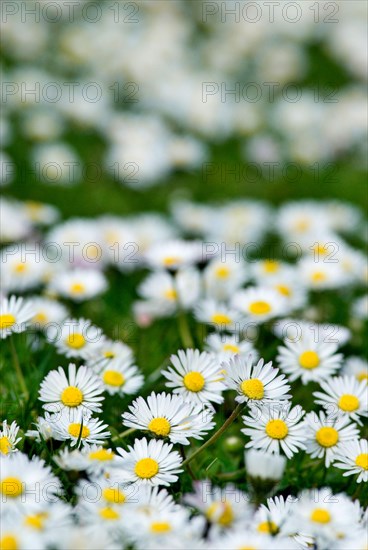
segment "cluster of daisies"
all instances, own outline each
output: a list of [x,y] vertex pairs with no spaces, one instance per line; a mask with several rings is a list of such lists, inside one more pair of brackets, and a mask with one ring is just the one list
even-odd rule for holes
[[[29,412],[18,419],[3,420],[0,434],[1,550],[163,548],[216,550],[317,548],[321,550],[366,548],[367,515],[358,501],[368,481],[368,445],[365,420],[368,415],[368,364],[359,354],[348,355],[343,348],[360,350],[367,313],[367,264],[355,240],[365,223],[358,209],[338,201],[288,203],[275,210],[261,202],[239,200],[222,206],[177,202],[172,205],[172,220],[152,213],[129,218],[106,216],[93,220],[75,219],[60,222],[58,211],[53,206],[3,199],[1,207],[8,219],[1,256],[0,332],[5,351],[1,374]],[[138,300],[132,303],[132,313],[142,333],[164,317],[177,327],[183,346],[153,372],[147,372],[144,364],[138,367],[132,347],[111,337],[89,319],[71,314],[82,305],[102,301],[113,269],[117,275],[134,278],[136,270],[147,270],[137,287]],[[239,471],[223,471],[213,478],[210,466],[219,459],[211,454],[223,437],[239,457]],[[301,492],[288,490],[282,483],[292,471],[302,478],[306,469],[314,472],[318,480]],[[272,230],[286,257],[258,255],[248,247],[261,247]],[[27,366],[32,353],[52,357],[32,375]],[[344,312],[345,324],[328,322],[337,313],[330,305],[336,298]],[[332,473],[344,491],[331,489],[325,479]],[[30,395],[31,377],[39,380],[36,396]]]
[[[240,140],[245,160],[265,166],[269,163],[293,161],[305,167],[353,154],[357,164],[364,165],[364,145],[367,132],[365,90],[367,74],[366,51],[366,4],[360,1],[320,0],[317,5],[311,0],[290,5],[208,2],[165,1],[105,2],[58,0],[51,4],[34,0],[14,0],[1,24],[5,54],[4,78],[6,85],[0,128],[4,150],[0,152],[0,183],[5,185],[21,175],[14,170],[13,160],[21,139],[26,158],[39,180],[52,185],[68,186],[86,179],[92,183],[108,177],[133,188],[143,188],[163,182],[174,170],[194,170],[210,159],[209,144],[234,137]],[[94,162],[90,162],[69,137],[76,133],[83,139],[86,134],[103,143]],[[311,82],[315,63],[331,66],[335,76],[332,84],[322,72]]]

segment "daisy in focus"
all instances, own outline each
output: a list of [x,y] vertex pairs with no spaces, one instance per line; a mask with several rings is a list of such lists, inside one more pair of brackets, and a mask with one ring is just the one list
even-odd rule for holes
[[143,386],[144,379],[137,366],[133,365],[132,357],[123,360],[117,359],[113,359],[102,369],[96,369],[103,384],[105,391],[107,391],[109,395],[114,395],[116,394],[121,396],[135,394]]
[[0,455],[8,455],[19,450],[16,447],[16,446],[22,438],[17,436],[19,429],[19,427],[14,420],[9,426],[5,419],[2,424],[2,430],[0,430]]
[[283,401],[291,397],[286,393],[291,389],[284,375],[278,375],[279,369],[273,368],[272,362],[265,364],[263,359],[260,359],[256,365],[254,365],[253,356],[249,355],[247,359],[236,356],[232,358],[227,362],[221,363],[225,373],[225,383],[228,388],[235,390],[238,394],[235,400],[240,403],[254,402],[260,404]]
[[329,412],[333,409],[334,414],[343,416],[355,421],[359,424],[363,424],[359,416],[368,416],[368,391],[367,384],[365,380],[358,382],[354,376],[344,376],[342,377],[334,377],[320,383],[323,392],[316,392],[313,394],[316,398],[316,403],[323,406]]
[[345,417],[341,418],[334,417],[332,420],[321,411],[318,415],[313,411],[306,415],[304,420],[305,426],[305,438],[306,452],[313,458],[324,458],[327,469],[334,460],[335,455],[341,444],[352,440],[357,437],[359,433],[355,424],[351,424],[349,418]]
[[334,466],[345,471],[342,476],[358,475],[357,479],[357,483],[366,482],[368,481],[368,440],[364,439],[354,439],[353,441],[345,442],[338,448],[333,465]]
[[162,375],[167,379],[166,386],[173,389],[173,392],[180,395],[186,401],[192,402],[196,404],[219,403],[223,401],[222,391],[226,388],[223,382],[223,376],[220,372],[221,368],[210,354],[196,350],[188,349],[185,351],[179,350],[177,355],[171,355],[171,362],[174,368],[170,367],[166,370],[162,371]]
[[242,416],[244,423],[247,427],[241,430],[246,435],[250,436],[251,441],[246,444],[246,448],[250,448],[261,449],[267,452],[279,454],[282,450],[289,459],[301,449],[305,449],[304,440],[304,425],[301,419],[305,413],[300,405],[291,408],[291,403],[286,403],[278,406],[265,406],[261,408],[253,407],[250,410],[250,416]]
[[184,402],[179,395],[172,395],[163,393],[159,394],[152,393],[146,400],[142,397],[138,397],[129,408],[130,412],[123,413],[123,423],[125,426],[148,431],[157,437],[168,437],[171,442],[186,445],[190,443],[189,438],[201,439],[216,425],[212,421],[213,413],[202,406]]
[[123,482],[153,485],[161,485],[168,486],[179,478],[177,474],[182,471],[181,466],[182,460],[178,452],[172,450],[172,445],[167,444],[160,440],[152,440],[148,442],[144,437],[142,440],[136,439],[133,446],[128,445],[128,451],[118,447],[117,451],[121,458],[119,465],[119,475]]
[[56,414],[50,414],[46,413],[46,419],[50,424],[52,431],[52,437],[59,441],[69,441],[71,446],[84,446],[92,444],[101,444],[112,434],[107,430],[108,426],[98,419],[91,417],[90,413],[83,411],[78,412],[74,409],[66,408]]

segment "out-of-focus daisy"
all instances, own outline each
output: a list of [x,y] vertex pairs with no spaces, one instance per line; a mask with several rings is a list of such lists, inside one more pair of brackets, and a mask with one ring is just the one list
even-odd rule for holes
[[137,485],[133,485],[132,487],[134,491],[134,497],[131,501],[131,505],[138,509],[140,511],[148,515],[153,515],[158,512],[168,512],[177,510],[179,506],[175,501],[172,495],[164,488],[159,487],[146,484],[141,484]]
[[231,258],[215,258],[210,261],[203,273],[203,280],[205,292],[208,297],[221,301],[226,300],[239,288],[240,288],[247,278],[245,266],[244,262]]
[[204,323],[209,324],[217,331],[235,331],[240,333],[243,327],[244,321],[244,316],[234,308],[230,307],[224,303],[220,303],[213,299],[205,299],[198,304],[194,311],[194,314],[197,320]]
[[318,381],[326,379],[332,375],[340,366],[343,358],[342,354],[336,353],[338,346],[337,344],[327,343],[322,340],[314,338],[308,334],[306,336],[294,341],[286,340],[284,342],[285,346],[278,348],[278,354],[277,358],[278,364],[281,370],[286,373],[291,381],[301,378],[303,384],[313,381]]
[[17,438],[18,430],[19,432],[19,427],[14,420],[9,426],[5,419],[2,424],[2,430],[0,430],[0,455],[7,455],[14,452],[19,451],[16,447],[17,443],[22,439],[21,437]]
[[68,357],[75,357],[83,359],[87,359],[93,355],[95,351],[100,345],[103,337],[101,329],[93,326],[89,320],[81,318],[79,319],[66,319],[61,326],[51,331],[51,326],[47,333],[47,337],[50,342],[54,344],[58,352]]
[[283,318],[285,319],[280,319],[275,322],[272,329],[274,333],[278,338],[292,342],[302,341],[304,339],[312,338],[317,341],[321,341],[326,343],[335,344],[340,347],[346,344],[351,339],[351,331],[347,328],[343,326],[329,323],[316,323],[296,318]]
[[41,253],[41,246],[37,243],[19,243],[15,252],[13,247],[3,249],[0,254],[0,274],[2,287],[8,292],[22,292],[36,287],[42,284],[44,280],[48,266]]
[[291,512],[294,500],[293,498],[287,499],[285,500],[283,496],[277,497],[267,499],[267,505],[262,504],[256,513],[254,519],[256,526],[256,531],[263,534],[276,535],[280,534],[289,535],[289,533],[283,533],[283,526],[288,516]]
[[284,238],[293,240],[297,240],[302,236],[323,231],[327,231],[328,227],[328,221],[323,212],[323,207],[317,201],[307,201],[290,202],[280,207],[278,213],[276,223],[277,228]]
[[229,484],[222,488],[211,485],[210,480],[205,480],[194,483],[194,493],[185,495],[184,502],[201,511],[210,523],[222,528],[233,528],[236,522],[245,521],[250,518],[251,512],[248,496],[233,485]]
[[70,441],[70,445],[73,447],[77,445],[89,445],[93,443],[102,445],[103,441],[110,436],[110,432],[105,429],[109,427],[98,419],[92,417],[84,411],[80,411],[72,409],[66,408],[55,414],[50,414],[46,413],[46,418],[52,429],[52,437],[57,440],[62,441]]
[[297,543],[290,538],[284,537],[273,537],[269,535],[258,533],[250,530],[246,530],[240,526],[238,528],[225,534],[226,535],[212,542],[210,546],[211,550],[240,550],[244,549],[259,550],[297,550],[301,547]]
[[200,262],[202,258],[202,247],[200,242],[196,241],[190,241],[177,240],[173,241],[166,241],[154,244],[145,252],[145,259],[148,265],[152,268],[160,269],[164,268],[171,271],[176,271],[178,268],[190,266]]
[[128,345],[120,341],[115,341],[108,338],[104,337],[94,352],[93,356],[89,357],[86,362],[88,366],[94,367],[98,371],[102,370],[115,360],[122,363],[128,360],[133,360],[133,351]]
[[253,402],[260,404],[275,402],[291,398],[287,393],[290,388],[284,375],[279,375],[279,369],[273,368],[271,361],[264,365],[264,360],[260,359],[257,364],[254,364],[253,358],[250,354],[246,360],[236,355],[227,362],[223,362],[222,366],[224,370],[224,380],[227,387],[236,391],[239,395],[234,399],[240,403]]
[[106,391],[111,395],[117,394],[122,395],[126,395],[135,394],[143,384],[144,380],[143,376],[139,371],[138,367],[132,364],[132,359],[126,359],[124,360],[117,359],[109,361],[111,362],[103,368],[98,370],[102,382]]
[[34,439],[39,443],[43,440],[48,441],[53,435],[53,429],[48,419],[39,416],[37,419],[37,422],[33,423],[36,429],[27,430],[24,436]]
[[355,440],[342,443],[338,448],[333,465],[338,468],[345,470],[342,476],[357,475],[357,483],[366,482],[368,481],[368,440],[364,439],[355,439]]
[[345,359],[342,371],[345,374],[349,376],[354,376],[358,382],[364,381],[365,380],[368,384],[368,362],[364,359],[357,356],[353,356]]
[[246,316],[249,321],[257,323],[262,323],[272,318],[285,314],[288,311],[286,299],[276,291],[267,287],[250,287],[244,290],[240,290],[234,294],[230,302],[232,306]]
[[5,338],[14,332],[17,333],[23,332],[27,328],[27,324],[34,315],[34,310],[31,302],[22,298],[18,298],[14,295],[9,298],[2,298],[0,304],[0,337]]
[[133,483],[155,485],[169,485],[178,479],[177,474],[181,472],[181,467],[182,459],[177,451],[172,451],[173,446],[165,443],[161,440],[152,440],[148,442],[144,437],[142,440],[136,439],[133,446],[128,446],[129,452],[119,447],[117,451],[122,458],[119,465],[119,475],[123,481]]
[[353,301],[352,306],[352,315],[359,319],[364,320],[368,318],[368,294],[365,295],[360,297]]
[[34,201],[25,201],[22,205],[22,209],[31,222],[38,225],[48,225],[56,222],[59,216],[59,211],[52,205]]
[[46,463],[35,455],[31,460],[24,454],[20,452],[13,453],[8,457],[0,456],[0,492],[2,499],[2,511],[4,514],[14,512],[24,500],[26,495],[26,503],[29,511],[41,508],[51,501],[55,494],[61,495],[61,484],[59,480],[52,472],[50,467],[45,464]]
[[74,270],[60,272],[56,273],[49,283],[49,290],[57,295],[64,297],[76,302],[81,302],[99,295],[105,291],[107,287],[107,281],[104,275],[99,271],[95,269],[72,269]]
[[252,343],[246,340],[239,340],[238,336],[213,333],[208,336],[205,341],[205,350],[208,352],[213,354],[220,363],[229,359],[235,355],[239,355],[241,357],[248,357],[250,353],[255,361],[258,357],[258,353],[253,346]]
[[349,277],[342,269],[339,263],[329,263],[322,260],[317,262],[312,258],[306,257],[299,261],[297,268],[300,281],[308,288],[314,290],[320,290],[331,289],[341,287],[349,282]]
[[258,260],[250,264],[250,269],[252,277],[256,282],[263,283],[267,283],[271,279],[277,276],[281,276],[285,271],[289,269],[288,264],[274,259],[264,259],[262,260]]
[[39,400],[45,403],[43,406],[47,411],[54,412],[65,409],[74,409],[78,411],[85,409],[96,412],[101,412],[101,403],[105,397],[102,396],[103,386],[100,380],[90,367],[82,366],[77,369],[75,364],[69,363],[67,375],[61,366],[57,368],[59,369],[50,371],[41,383],[39,394]]
[[146,400],[142,397],[138,397],[129,408],[130,412],[127,412],[122,415],[124,425],[130,427],[151,432],[157,437],[168,437],[172,443],[178,443],[186,445],[190,443],[189,438],[202,439],[204,435],[214,427],[215,423],[211,421],[214,413],[200,405],[183,402],[182,397],[178,395],[172,395],[163,393],[159,394],[152,393]]
[[47,324],[59,324],[63,322],[68,315],[68,311],[66,307],[58,301],[52,299],[35,296],[30,299],[35,313],[30,322],[33,327],[37,329],[47,329]]
[[116,464],[116,460],[117,456],[111,449],[105,448],[99,445],[94,444],[78,449],[63,449],[58,455],[54,455],[53,459],[58,466],[64,470],[87,471],[87,473],[94,475],[99,475],[111,470]]
[[73,521],[72,510],[72,506],[60,500],[55,501],[45,502],[43,508],[36,512],[33,511],[29,513],[26,506],[21,512],[20,517],[18,517],[19,524],[25,529],[28,535],[35,533],[42,534],[44,537],[44,543],[53,547],[62,533],[64,529],[70,527]]
[[177,355],[171,355],[171,362],[174,368],[170,367],[166,370],[162,371],[163,376],[167,379],[166,386],[173,389],[173,392],[181,395],[184,400],[198,404],[209,403],[213,402],[220,403],[223,401],[222,392],[225,388],[223,381],[223,376],[220,372],[221,369],[219,365],[210,354],[196,350],[188,349],[185,351],[179,350]]
[[281,295],[281,297],[286,301],[288,310],[292,310],[299,309],[305,305],[307,300],[307,293],[305,288],[298,279],[298,276],[295,269],[286,269],[283,273],[274,275],[275,276],[269,278],[264,284]]
[[349,418],[339,418],[333,417],[331,421],[322,411],[318,415],[313,411],[306,415],[304,422],[305,424],[304,440],[306,445],[306,452],[311,455],[311,458],[325,458],[325,464],[328,469],[334,458],[335,454],[341,443],[347,442],[357,437],[358,431],[355,424],[351,424]]
[[321,382],[321,387],[325,392],[315,392],[313,395],[317,398],[316,403],[323,406],[330,413],[332,412],[337,415],[343,415],[361,424],[360,416],[368,416],[368,392],[367,385],[365,381],[358,382],[355,377],[349,376],[331,378],[325,381]]
[[277,455],[254,449],[245,450],[245,463],[248,476],[261,478],[263,480],[268,480],[279,481],[282,477],[285,470],[287,459],[282,455]]
[[250,410],[250,416],[243,416],[243,420],[247,428],[240,430],[246,435],[250,436],[251,441],[246,444],[246,448],[251,448],[262,449],[268,452],[279,454],[281,449],[289,459],[301,449],[306,449],[303,443],[304,439],[304,427],[301,421],[304,413],[300,405],[291,408],[291,403],[278,405],[265,406],[261,409],[253,406]]

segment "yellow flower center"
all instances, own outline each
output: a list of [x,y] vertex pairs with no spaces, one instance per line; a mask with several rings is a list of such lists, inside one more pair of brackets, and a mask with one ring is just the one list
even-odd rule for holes
[[103,354],[105,358],[111,359],[115,357],[115,353],[111,351],[105,351]]
[[102,490],[102,495],[105,500],[110,503],[122,504],[126,501],[126,497],[122,491],[121,491],[117,488],[106,488]]
[[231,318],[227,315],[219,312],[215,312],[211,317],[211,321],[214,323],[219,324],[224,324],[226,325],[231,323],[232,322]]
[[358,409],[360,405],[359,399],[354,395],[350,394],[345,394],[340,397],[338,404],[339,408],[346,412],[352,412]]
[[316,272],[312,273],[311,278],[313,282],[321,282],[325,280],[326,280],[327,277],[325,272],[319,271],[314,271]]
[[108,370],[104,372],[103,377],[103,382],[107,385],[118,387],[123,386],[125,382],[125,378],[124,377],[120,372],[112,370]]
[[15,498],[19,496],[23,493],[23,486],[22,481],[18,478],[9,476],[1,480],[0,490],[3,495],[7,497]]
[[177,292],[173,289],[167,289],[164,293],[165,298],[166,298],[173,301],[177,299]]
[[299,357],[299,364],[302,368],[307,369],[313,369],[318,367],[320,363],[320,359],[318,354],[314,351],[304,351]]
[[99,513],[102,518],[106,520],[116,520],[120,518],[120,514],[117,511],[110,507],[105,507],[100,510]]
[[2,314],[4,315],[0,315],[0,329],[3,329],[10,328],[15,324],[16,320],[16,318],[11,314]]
[[85,285],[82,283],[73,283],[70,288],[70,291],[74,294],[81,294],[85,292]]
[[365,470],[368,470],[368,453],[364,453],[360,454],[356,457],[355,464],[359,467]]
[[238,547],[237,550],[258,550],[253,546],[241,546],[243,547]]
[[171,531],[171,527],[169,523],[167,522],[153,522],[150,527],[150,531],[153,533],[158,534],[166,533]]
[[279,529],[277,525],[272,521],[266,521],[259,524],[257,530],[262,533],[274,535],[278,533]]
[[25,206],[26,210],[31,220],[35,222],[40,220],[40,213],[41,215],[43,209],[43,205],[42,204],[35,201],[26,201]]
[[224,527],[231,525],[234,519],[234,515],[233,510],[231,506],[228,502],[213,502],[209,507],[206,513],[207,518],[211,521],[217,520],[216,521],[218,524]]
[[84,439],[86,438],[90,435],[90,431],[87,426],[83,426],[83,428],[81,423],[71,423],[69,426],[68,431],[70,435],[76,438],[82,437],[80,438]]
[[99,449],[99,450],[89,453],[89,457],[91,460],[104,461],[109,461],[113,460],[114,456],[113,452],[106,449]]
[[316,433],[316,440],[321,446],[326,447],[331,447],[335,445],[336,445],[339,440],[339,436],[338,432],[335,428],[329,427],[321,427]]
[[173,256],[169,256],[163,259],[163,264],[168,267],[170,267],[176,264],[180,263],[180,258],[178,257]]
[[66,388],[62,392],[61,396],[61,400],[64,405],[70,407],[76,407],[80,405],[82,403],[83,399],[83,394],[80,389],[75,386],[70,386]]
[[74,349],[80,349],[84,347],[86,343],[86,340],[82,333],[73,333],[68,336],[65,341],[66,345]]
[[19,548],[17,540],[13,535],[6,535],[0,539],[0,549],[3,550],[18,550]]
[[15,265],[14,264],[13,271],[20,274],[26,272],[28,268],[27,269],[27,265],[24,263],[19,263]]
[[6,455],[10,452],[12,446],[9,440],[6,436],[2,436],[0,439],[0,453]]
[[33,321],[34,323],[45,324],[48,320],[48,318],[44,312],[39,312],[33,317]]
[[239,347],[235,345],[231,344],[225,344],[223,347],[223,351],[230,351],[234,353],[238,353],[239,351]]
[[159,465],[157,461],[151,458],[145,458],[140,460],[135,464],[135,468],[134,470],[136,475],[142,479],[150,479],[156,475],[159,471]]
[[224,279],[228,277],[230,273],[230,269],[228,267],[224,266],[221,266],[216,268],[215,273],[218,278],[220,278]]
[[364,371],[360,371],[356,376],[357,380],[360,382],[364,380],[367,380],[368,382],[368,372]]
[[170,423],[166,418],[162,417],[158,417],[151,420],[148,426],[149,430],[157,435],[166,437],[170,432],[171,430],[171,426]]
[[280,440],[285,438],[288,434],[288,427],[286,423],[282,420],[280,419],[269,420],[266,426],[266,434],[273,439],[277,439]]
[[304,232],[309,228],[310,224],[309,220],[301,218],[297,221],[296,222],[294,226],[297,231],[300,232]]
[[317,243],[313,248],[313,250],[317,253],[321,255],[326,255],[328,251],[328,246],[320,243]]
[[311,520],[317,523],[328,524],[331,520],[331,516],[328,510],[321,508],[318,508],[314,509],[310,517]]
[[48,515],[46,512],[42,512],[32,515],[26,516],[24,523],[28,526],[34,529],[38,530],[42,530],[44,526],[44,523]]
[[279,262],[272,260],[265,260],[263,266],[264,272],[267,273],[276,273],[279,269]]
[[275,287],[278,292],[283,295],[283,296],[290,297],[292,293],[289,287],[285,285],[279,284],[280,285],[276,285],[276,287]]
[[271,312],[271,308],[270,304],[264,301],[255,301],[249,305],[249,310],[252,314],[257,315],[264,315]]
[[201,391],[204,387],[205,383],[205,380],[203,376],[200,372],[195,371],[191,371],[184,376],[183,381],[185,386],[188,390],[193,392],[197,392]]
[[242,382],[241,385],[241,389],[244,395],[245,395],[250,399],[259,400],[264,397],[264,386],[261,380],[257,379],[250,379]]

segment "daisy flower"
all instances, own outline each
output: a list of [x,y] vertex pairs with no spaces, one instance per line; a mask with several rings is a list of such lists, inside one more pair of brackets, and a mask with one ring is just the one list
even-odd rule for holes
[[194,315],[197,320],[204,323],[209,324],[217,331],[233,331],[240,332],[242,328],[242,319],[244,322],[244,316],[235,309],[228,306],[224,303],[217,302],[213,299],[206,299],[199,303],[194,310]]
[[203,282],[206,296],[220,301],[227,300],[239,288],[240,288],[247,278],[244,262],[240,262],[232,258],[213,258],[206,267],[203,273]]
[[38,417],[37,422],[33,423],[37,429],[33,430],[27,430],[24,436],[34,439],[39,443],[43,440],[47,441],[48,440],[53,437],[53,431],[52,426],[48,420],[42,417]]
[[182,471],[181,467],[182,459],[177,451],[172,451],[173,445],[164,443],[162,440],[152,440],[148,442],[144,437],[142,440],[136,439],[133,446],[128,446],[129,452],[119,447],[117,451],[122,458],[119,465],[119,475],[124,482],[132,483],[167,486],[176,481],[178,478],[177,474]]
[[59,480],[52,472],[50,467],[45,464],[45,461],[35,456],[30,460],[24,453],[19,452],[11,454],[9,457],[0,456],[0,492],[2,499],[2,511],[4,514],[8,513],[14,513],[21,505],[25,503],[29,511],[41,508],[50,503],[52,498],[57,494],[61,495],[61,484]]
[[[39,286],[43,283],[48,265],[41,254],[40,244],[30,242],[28,243],[19,243],[15,252],[14,247],[4,248],[0,253],[0,277],[3,288],[8,292],[23,292]],[[30,253],[31,249],[35,252]]]
[[257,550],[297,550],[301,547],[295,543],[291,538],[283,537],[274,537],[264,534],[253,532],[249,529],[240,526],[235,530],[231,531],[219,539],[211,542],[210,547],[211,550],[242,550],[246,549]]
[[66,319],[61,326],[54,331],[49,330],[46,336],[49,341],[54,344],[59,353],[68,357],[76,357],[82,359],[87,359],[92,356],[101,343],[102,337],[102,330],[92,325],[90,321],[83,318],[79,319]]
[[277,497],[267,499],[267,505],[262,504],[254,516],[255,528],[259,533],[266,534],[273,536],[280,534],[289,535],[290,533],[283,532],[283,526],[287,518],[292,512],[292,504],[296,501],[291,497],[285,500],[283,496]]
[[126,358],[125,360],[115,359],[111,360],[109,364],[99,371],[99,375],[105,390],[111,395],[119,394],[120,396],[135,394],[143,386],[144,378],[136,366],[132,364],[132,358]]
[[53,460],[58,466],[64,470],[74,471],[87,471],[88,474],[95,475],[99,475],[111,470],[111,468],[115,466],[117,461],[117,456],[111,449],[105,448],[99,445],[93,444],[79,449],[75,449],[71,450],[67,448],[62,450],[58,455],[54,455]]
[[93,443],[98,444],[102,444],[104,440],[110,436],[110,432],[105,429],[109,427],[98,419],[91,417],[90,413],[86,414],[87,411],[80,411],[68,408],[65,408],[59,412],[53,415],[46,413],[46,419],[52,428],[53,438],[59,441],[69,441],[72,447],[81,445],[85,446]]
[[263,480],[268,480],[279,481],[282,477],[285,470],[287,459],[282,455],[277,455],[254,449],[250,449],[245,452],[245,465],[248,476],[262,479]]
[[215,425],[212,421],[213,413],[199,405],[183,402],[182,396],[163,393],[159,394],[151,393],[146,400],[142,397],[138,397],[129,408],[130,412],[127,412],[122,415],[124,425],[130,427],[148,431],[157,437],[168,437],[172,443],[177,443],[188,445],[190,442],[188,438],[202,439]]
[[246,435],[250,436],[251,441],[246,444],[246,448],[250,448],[261,449],[268,452],[279,454],[282,450],[289,459],[301,449],[306,449],[303,443],[304,437],[304,425],[300,421],[305,413],[299,404],[291,409],[291,403],[286,403],[274,406],[254,407],[250,408],[250,416],[243,416],[244,424],[250,427],[240,430]]
[[358,319],[362,320],[366,320],[368,317],[368,294],[365,294],[365,295],[358,298],[354,300],[352,304],[351,311],[352,315]]
[[223,362],[222,366],[224,370],[224,379],[226,386],[230,389],[237,391],[238,395],[235,400],[240,403],[255,402],[259,404],[275,402],[291,398],[287,393],[290,388],[284,375],[278,375],[280,369],[272,368],[272,362],[265,363],[261,358],[255,366],[251,354],[246,360],[236,355],[227,362]]
[[336,344],[339,348],[343,346],[351,339],[351,331],[347,328],[343,326],[329,323],[316,323],[296,318],[284,318],[276,321],[271,329],[278,338],[292,342],[301,341],[304,339],[312,339],[322,341],[326,343]]
[[12,333],[19,333],[25,331],[28,323],[35,313],[31,302],[22,298],[18,298],[13,295],[9,298],[2,298],[0,304],[0,338],[5,338]]
[[368,481],[368,440],[364,439],[355,439],[355,440],[342,443],[338,448],[333,466],[345,470],[342,476],[357,475],[358,473],[357,483],[366,482]]
[[306,452],[311,455],[311,458],[325,458],[325,465],[328,469],[334,458],[335,454],[341,443],[352,440],[358,436],[358,431],[355,424],[351,424],[349,417],[337,418],[335,417],[331,420],[321,411],[318,416],[315,412],[311,412],[306,415],[304,420],[305,426],[305,436]]
[[209,480],[195,482],[194,487],[195,492],[192,494],[186,494],[184,498],[185,503],[201,511],[210,523],[222,529],[234,527],[236,522],[245,521],[251,517],[251,509],[249,503],[249,497],[233,485],[229,484],[222,488],[213,486]]
[[320,384],[324,392],[315,392],[313,395],[317,398],[316,403],[323,406],[327,410],[335,414],[342,415],[361,424],[360,416],[368,416],[368,397],[367,384],[365,380],[358,382],[354,376],[344,376],[342,377],[335,377],[325,381]]
[[56,273],[50,282],[48,287],[50,291],[58,295],[76,302],[81,302],[85,300],[93,298],[103,293],[107,287],[107,281],[104,275],[99,271],[95,269],[82,269],[79,268],[71,270]]
[[59,217],[59,213],[58,209],[51,205],[35,201],[26,201],[21,204],[23,210],[25,214],[31,222],[40,225],[48,225],[56,222]]
[[157,269],[166,269],[170,271],[175,271],[181,267],[188,267],[201,261],[202,255],[202,244],[198,241],[194,241],[175,240],[171,241],[165,241],[153,244],[151,246],[145,253],[145,260],[149,267]]
[[311,381],[319,381],[330,377],[340,366],[343,358],[342,354],[337,354],[338,344],[327,343],[308,334],[294,341],[284,340],[285,346],[277,348],[279,353],[277,359],[280,369],[287,374],[291,382],[301,377],[303,385]]
[[180,507],[175,501],[172,495],[164,488],[159,487],[146,484],[133,485],[134,491],[134,497],[130,504],[140,511],[147,515],[151,516],[158,512],[171,512],[179,509]]
[[5,419],[2,424],[2,430],[0,430],[0,455],[7,455],[14,452],[19,451],[16,447],[17,443],[22,439],[21,437],[17,438],[18,430],[19,432],[19,427],[14,420],[9,426]]
[[307,257],[302,259],[297,263],[298,276],[300,281],[306,288],[317,291],[321,290],[341,288],[349,282],[349,277],[338,263],[327,262],[323,260],[317,261],[313,258]]
[[345,374],[349,376],[354,376],[358,382],[364,381],[365,380],[368,384],[368,362],[364,359],[360,357],[356,356],[351,356],[353,357],[346,358],[344,364],[342,371]]
[[58,367],[58,370],[53,370],[49,372],[42,382],[39,391],[39,400],[47,404],[42,406],[48,411],[53,412],[65,409],[74,409],[78,411],[85,409],[96,412],[102,412],[101,403],[105,397],[102,396],[103,386],[100,380],[90,367],[81,366],[77,369],[75,364],[70,363],[68,367],[68,374],[65,373],[62,367]]
[[126,360],[132,360],[133,352],[131,348],[126,344],[120,341],[115,341],[105,337],[103,338],[93,355],[87,359],[86,364],[89,366],[96,368],[97,371],[101,370],[110,364],[113,360],[117,360],[122,363]]
[[262,287],[250,287],[244,290],[240,290],[235,293],[230,303],[236,309],[246,316],[248,321],[251,321],[257,323],[263,323],[270,319],[286,313],[288,309],[286,299],[276,291],[264,286]]
[[258,359],[258,353],[253,346],[252,343],[246,340],[241,340],[235,335],[220,334],[214,333],[208,336],[205,341],[205,350],[214,355],[217,361],[221,363],[221,362],[229,359],[235,355],[239,355],[241,357],[247,357],[250,353],[254,359]]
[[329,226],[328,221],[324,213],[322,204],[315,201],[306,200],[302,201],[297,201],[289,202],[279,208],[276,220],[276,226],[282,236],[287,239],[297,240],[302,236],[327,230]]
[[182,396],[183,400],[199,404],[214,402],[219,404],[224,400],[221,394],[225,387],[222,381],[223,377],[220,373],[220,367],[211,355],[205,352],[201,352],[198,350],[188,349],[185,351],[179,350],[177,355],[171,355],[171,362],[174,368],[169,367],[166,371],[162,371],[163,376],[167,379],[166,386],[170,388],[174,388],[173,392]]
[[31,298],[32,306],[34,310],[34,315],[29,323],[35,328],[45,330],[48,324],[60,324],[68,317],[68,310],[64,305],[52,299],[35,296]]

